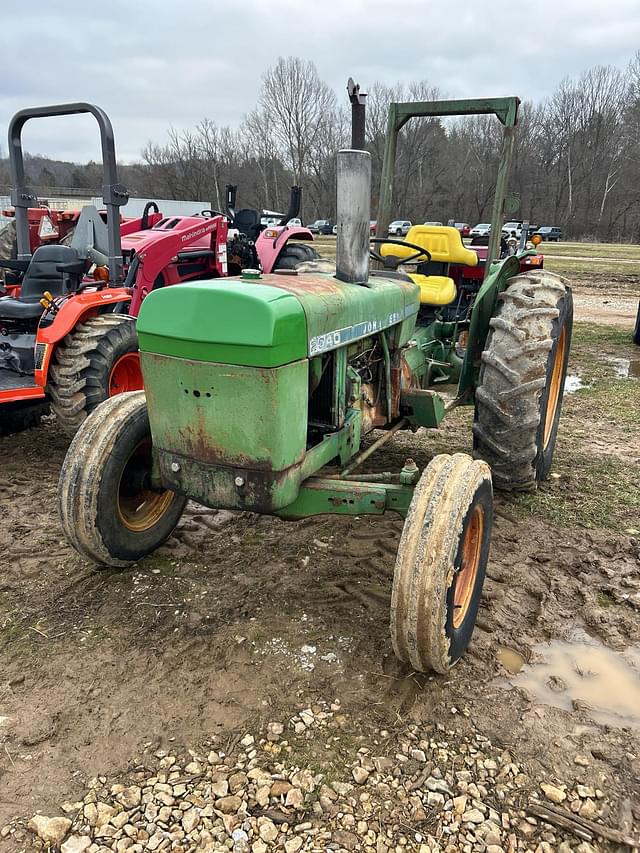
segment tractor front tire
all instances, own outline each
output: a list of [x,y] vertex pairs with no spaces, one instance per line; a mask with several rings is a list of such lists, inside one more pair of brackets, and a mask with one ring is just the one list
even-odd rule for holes
[[391,606],[391,636],[395,655],[418,671],[435,671],[444,675],[465,652],[473,633],[489,555],[493,509],[490,467],[459,452],[451,456],[444,454],[436,456],[424,471],[414,491],[403,529],[395,566]]
[[285,246],[274,264],[274,271],[285,269],[289,269],[293,270],[301,263],[309,261],[317,260],[319,257],[318,253],[310,246],[300,243],[290,243]]
[[498,308],[491,321],[475,396],[475,418],[473,428],[474,456],[487,462],[492,470],[494,485],[499,489],[508,491],[533,489],[548,476],[555,447],[570,349],[573,318],[572,292],[563,278],[543,270],[514,276],[498,298]]
[[64,461],[59,480],[58,494],[59,514],[65,535],[80,555],[99,565],[113,567],[126,567],[153,551],[165,541],[177,525],[186,503],[186,498],[152,483],[153,454],[149,422],[144,391],[121,394],[106,400],[85,420],[72,441]]
[[50,369],[47,389],[51,398],[51,405],[61,430],[68,435],[73,435],[91,412],[106,399],[122,392],[139,390],[143,387],[138,354],[138,344],[135,320],[127,315],[108,313],[91,318],[81,323],[63,339],[56,349]]

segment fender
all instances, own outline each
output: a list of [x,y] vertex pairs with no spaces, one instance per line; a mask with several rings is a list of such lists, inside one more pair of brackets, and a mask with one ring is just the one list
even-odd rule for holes
[[513,255],[502,261],[494,261],[487,275],[476,296],[473,306],[469,331],[469,345],[467,346],[459,380],[457,397],[459,398],[472,392],[476,385],[482,355],[499,294],[506,289],[508,280],[520,272],[522,256]]
[[302,241],[313,241],[314,237],[308,228],[297,226],[274,226],[265,229],[260,233],[255,243],[261,266],[265,273],[271,273],[281,252],[285,247],[289,240],[294,239]]
[[37,331],[35,347],[35,369],[34,376],[36,384],[42,388],[46,387],[49,364],[56,345],[82,321],[103,312],[104,307],[131,301],[131,294],[128,288],[119,287],[96,290],[74,294],[57,301],[58,310],[49,324],[43,326],[43,321],[50,320],[51,312],[44,313]]

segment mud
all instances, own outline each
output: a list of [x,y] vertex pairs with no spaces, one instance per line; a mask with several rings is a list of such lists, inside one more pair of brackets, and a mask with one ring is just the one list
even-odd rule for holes
[[620,728],[640,728],[640,648],[628,648],[621,652],[615,651],[593,640],[581,631],[579,636],[568,641],[556,640],[536,646],[533,650],[533,663],[525,667],[512,683],[524,690],[542,704],[570,711],[581,705],[587,709],[590,717],[602,725]]
[[[624,659],[626,650],[640,647],[640,545],[633,482],[619,480],[640,444],[640,428],[575,394],[566,400],[553,478],[531,499],[496,497],[496,519],[490,563],[476,630],[469,652],[446,678],[413,673],[394,658],[388,633],[392,573],[402,522],[397,516],[351,518],[326,516],[294,522],[190,506],[174,536],[158,552],[127,571],[98,571],[78,557],[63,538],[56,515],[56,481],[67,445],[52,419],[37,429],[0,441],[0,824],[13,817],[55,808],[76,797],[93,774],[118,774],[147,745],[189,749],[216,733],[233,741],[245,725],[286,718],[319,697],[331,701],[338,697],[350,718],[400,730],[409,720],[429,730],[444,720],[462,733],[473,729],[510,750],[535,778],[550,776],[600,787],[611,801],[610,824],[615,826],[617,803],[640,802],[640,732],[627,717],[600,716],[614,711],[603,679],[604,708],[578,694],[567,681],[567,700],[562,705],[513,673],[515,660],[527,661],[523,672],[545,672],[535,656],[583,630],[603,653]],[[448,416],[441,431],[402,435],[374,461],[378,470],[397,470],[410,455],[422,466],[437,452],[471,451],[470,410]],[[602,508],[590,506],[595,492],[609,488],[615,497]],[[584,485],[589,466],[597,466],[598,489]],[[625,345],[611,344],[613,357],[631,357]],[[573,374],[588,368],[581,358],[571,360]],[[588,756],[586,766],[573,763],[577,754]]]

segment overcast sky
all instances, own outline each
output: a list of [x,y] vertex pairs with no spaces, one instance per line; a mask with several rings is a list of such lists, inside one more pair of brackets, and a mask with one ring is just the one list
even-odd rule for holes
[[[452,97],[518,95],[524,99],[543,99],[564,76],[574,76],[596,64],[611,64],[623,68],[640,45],[640,0],[487,0],[447,2],[432,0],[133,0],[21,0],[2,0],[0,95],[0,144],[6,154],[7,121],[19,108],[71,101],[91,101],[106,109],[114,125],[118,157],[124,161],[136,160],[148,139],[163,141],[167,126],[190,127],[206,116],[221,124],[237,125],[255,105],[262,73],[281,56],[293,55],[314,61],[321,76],[343,97],[347,78],[352,75],[365,89],[376,80],[388,83],[426,79]],[[99,146],[91,119],[84,117],[31,121],[24,130],[24,149],[59,159],[99,159]]]

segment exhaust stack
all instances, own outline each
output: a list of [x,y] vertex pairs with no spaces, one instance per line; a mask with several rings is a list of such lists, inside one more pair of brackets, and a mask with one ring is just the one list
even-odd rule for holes
[[369,269],[370,205],[371,187],[371,155],[367,151],[346,149],[337,153],[337,218],[338,226],[337,235],[336,276],[339,280],[350,283],[367,284]]

